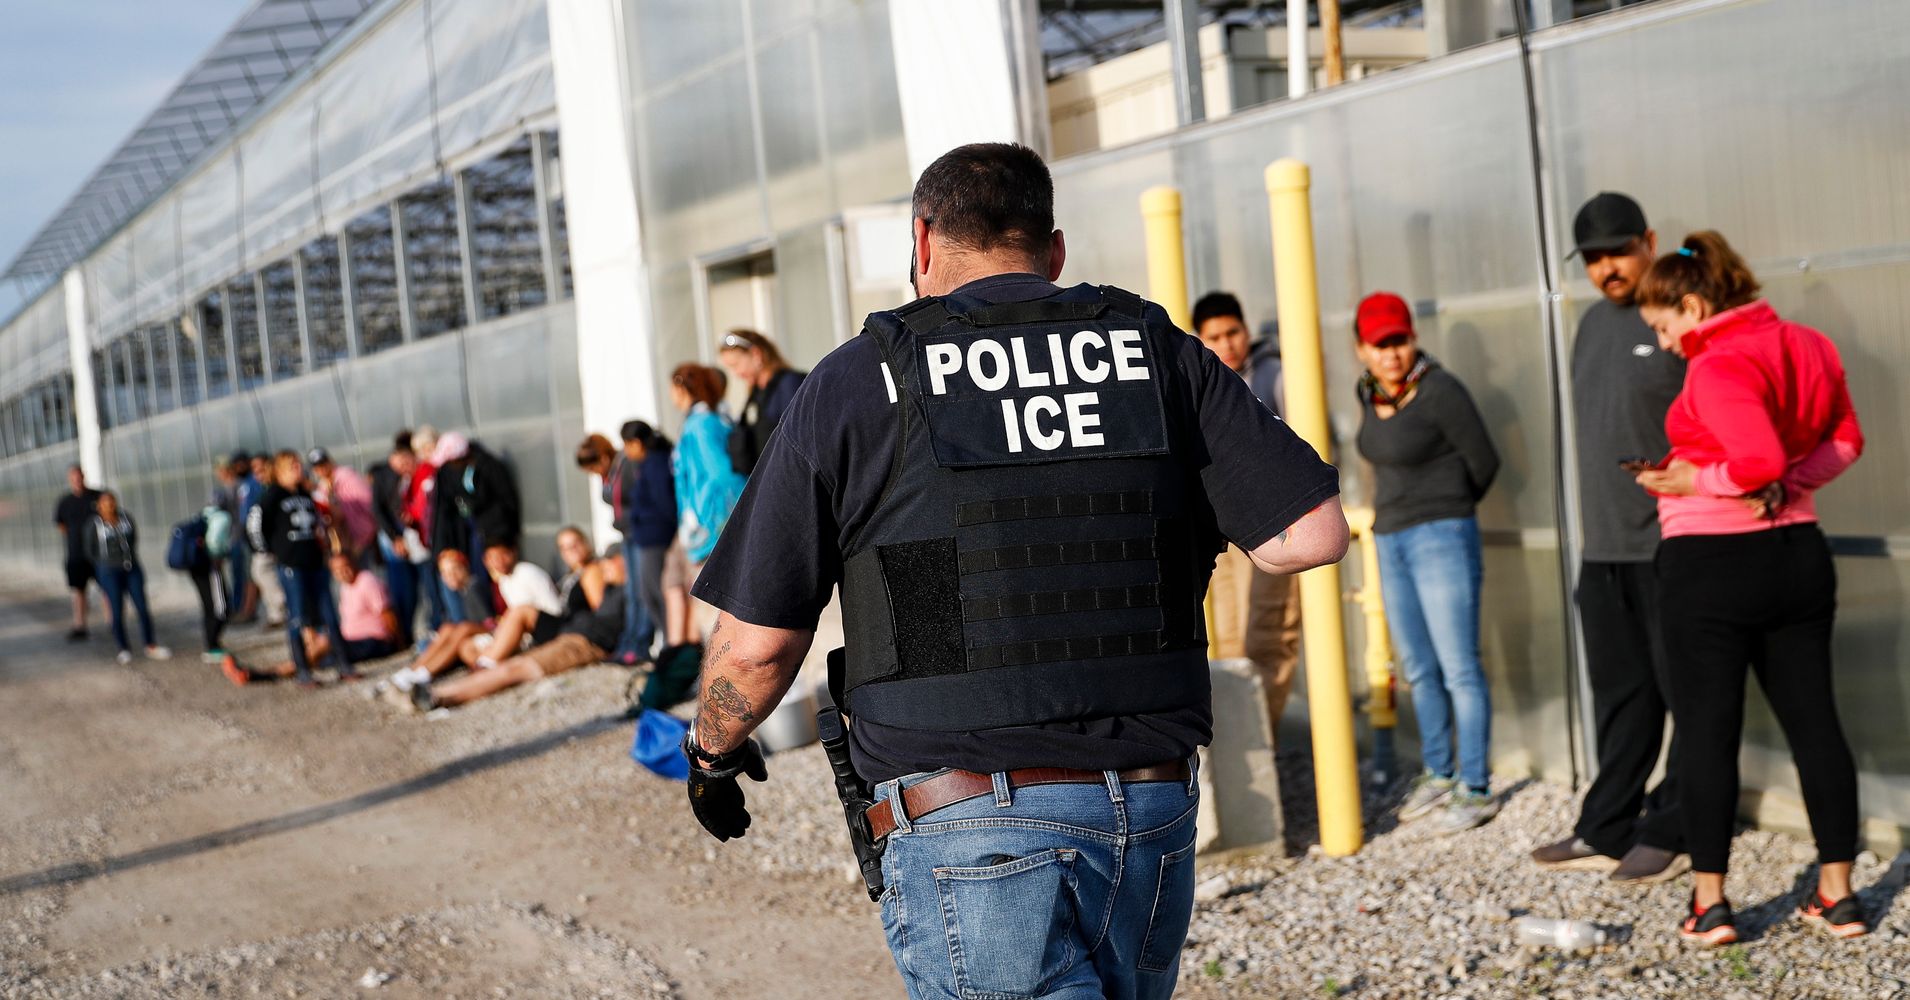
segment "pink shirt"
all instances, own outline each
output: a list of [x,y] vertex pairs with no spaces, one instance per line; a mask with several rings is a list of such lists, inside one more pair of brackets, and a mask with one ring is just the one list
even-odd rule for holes
[[334,517],[338,519],[354,550],[362,551],[373,541],[377,530],[372,508],[372,491],[365,477],[353,469],[340,465],[333,470],[329,501]]
[[[1716,315],[1683,337],[1689,365],[1684,388],[1665,418],[1672,457],[1697,464],[1696,495],[1657,498],[1662,537],[1749,533],[1817,521],[1813,493],[1847,469],[1861,454],[1864,442],[1836,347],[1822,332],[1780,319],[1762,299]],[[1759,518],[1740,499],[1780,480],[1786,488],[1787,501],[1776,519]]]
[[339,610],[342,636],[348,641],[377,640],[388,640],[392,638],[383,616],[389,608],[389,600],[385,587],[375,574],[368,572],[358,572],[351,584],[340,588]]

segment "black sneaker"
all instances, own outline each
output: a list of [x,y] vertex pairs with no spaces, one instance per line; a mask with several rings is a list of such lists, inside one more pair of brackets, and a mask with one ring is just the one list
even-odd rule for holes
[[411,690],[410,699],[413,711],[419,714],[424,714],[433,710],[436,706],[435,700],[430,691],[428,684],[416,684]]
[[81,628],[75,628],[69,630],[66,634],[66,641],[70,643],[85,642],[88,638],[88,630]]
[[1541,867],[1552,870],[1576,870],[1610,872],[1618,863],[1618,859],[1602,854],[1581,839],[1574,837],[1567,837],[1558,841],[1531,850],[1531,857]]
[[1668,881],[1684,873],[1690,866],[1689,855],[1640,843],[1627,852],[1618,865],[1609,875],[1609,880],[1615,883],[1641,885]]
[[1808,924],[1814,925],[1839,938],[1852,938],[1870,933],[1860,902],[1854,894],[1834,903],[1829,902],[1819,892],[1813,891],[1810,899],[1799,907],[1797,913],[1798,918]]
[[1725,899],[1707,908],[1700,908],[1693,895],[1688,914],[1680,924],[1679,931],[1681,938],[1705,948],[1715,948],[1733,943],[1739,940],[1730,904]]

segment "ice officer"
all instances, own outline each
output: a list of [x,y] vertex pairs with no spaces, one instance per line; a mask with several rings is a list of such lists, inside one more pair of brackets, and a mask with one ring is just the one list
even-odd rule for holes
[[1109,286],[1058,287],[1066,246],[1054,224],[1052,179],[1040,156],[1019,145],[986,143],[954,148],[925,169],[913,190],[912,277],[918,300],[868,317],[861,335],[824,358],[799,389],[694,590],[721,611],[707,647],[700,709],[688,739],[691,805],[703,827],[724,841],[750,826],[738,776],[766,777],[752,731],[783,698],[811,646],[819,614],[840,585],[847,651],[839,677],[854,771],[873,788],[857,826],[882,848],[878,881],[888,942],[911,997],[1038,995],[1152,999],[1171,995],[1193,904],[1196,782],[1191,763],[1212,728],[1202,598],[1223,539],[1238,544],[1266,572],[1289,574],[1341,559],[1348,541],[1336,474],[1208,350],[1135,294]]

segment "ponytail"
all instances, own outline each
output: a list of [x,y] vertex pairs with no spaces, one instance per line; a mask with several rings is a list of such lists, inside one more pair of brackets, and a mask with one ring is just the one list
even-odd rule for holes
[[1703,230],[1688,235],[1679,248],[1655,261],[1640,283],[1636,299],[1641,306],[1674,307],[1687,295],[1696,295],[1720,312],[1747,304],[1759,297],[1760,286],[1748,265],[1720,234],[1713,230]]

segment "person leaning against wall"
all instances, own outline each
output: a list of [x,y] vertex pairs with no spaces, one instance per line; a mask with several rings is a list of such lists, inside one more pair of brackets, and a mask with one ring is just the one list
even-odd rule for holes
[[1745,262],[1718,233],[1703,230],[1655,263],[1640,285],[1639,302],[1662,347],[1688,360],[1685,387],[1667,414],[1668,464],[1638,471],[1637,482],[1656,497],[1663,537],[1656,563],[1680,748],[1675,758],[1695,888],[1679,931],[1685,939],[1712,948],[1738,939],[1724,889],[1739,793],[1738,767],[1747,673],[1754,671],[1790,747],[1818,852],[1817,885],[1796,915],[1842,938],[1864,935],[1869,927],[1849,880],[1858,842],[1857,778],[1834,700],[1831,647],[1837,583],[1831,552],[1817,521],[1813,495],[1856,461],[1865,445],[1837,349],[1823,333],[1778,317]]
[[788,366],[774,341],[765,335],[752,330],[738,328],[725,333],[719,344],[719,359],[730,374],[749,388],[747,400],[728,440],[729,455],[735,472],[746,476],[750,474],[807,373]]
[[1475,508],[1496,476],[1500,460],[1473,400],[1459,380],[1418,349],[1410,306],[1396,294],[1378,291],[1360,302],[1356,315],[1357,352],[1366,370],[1359,383],[1362,420],[1357,439],[1359,453],[1375,467],[1374,526],[1388,626],[1412,694],[1425,768],[1398,812],[1403,822],[1438,813],[1437,826],[1454,834],[1487,823],[1500,808],[1490,791],[1489,748],[1491,714],[1489,694],[1478,652],[1482,560]]
[[[1271,734],[1276,736],[1298,664],[1301,625],[1295,576],[1267,573],[1254,566],[1246,552],[1230,544],[1218,555],[1209,589],[1214,596],[1214,646],[1218,658],[1247,657],[1261,678]],[[1214,291],[1197,300],[1192,311],[1193,332],[1225,366],[1245,380],[1261,403],[1278,414],[1278,380],[1280,363],[1277,355],[1257,357],[1238,298],[1228,292]]]
[[1582,559],[1576,591],[1594,710],[1598,769],[1570,835],[1532,850],[1534,861],[1549,869],[1604,871],[1614,883],[1645,884],[1675,878],[1688,867],[1678,803],[1675,764],[1668,764],[1665,780],[1646,791],[1662,751],[1669,690],[1653,558],[1660,540],[1656,503],[1636,487],[1623,461],[1667,452],[1663,418],[1683,384],[1685,365],[1675,353],[1659,347],[1635,300],[1638,284],[1656,257],[1656,237],[1638,203],[1621,193],[1603,192],[1588,201],[1574,218],[1574,256],[1581,258],[1589,281],[1602,295],[1581,317],[1572,355],[1574,425],[1583,531]]

